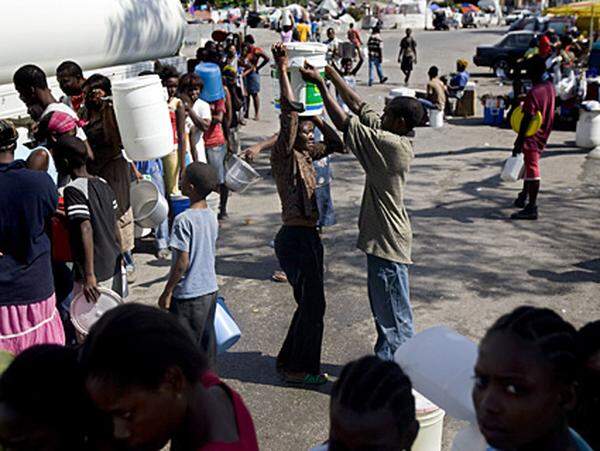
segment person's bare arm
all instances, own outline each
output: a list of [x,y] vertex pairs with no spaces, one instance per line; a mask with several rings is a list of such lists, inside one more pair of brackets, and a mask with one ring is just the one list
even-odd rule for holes
[[280,102],[281,106],[280,123],[280,130],[277,137],[276,143],[278,147],[287,151],[291,152],[296,139],[298,126],[298,113],[293,111],[292,104],[295,100],[294,93],[288,75],[288,60],[286,50],[282,43],[278,43],[273,46],[273,54],[277,65],[280,88]]
[[[177,150],[178,158],[180,162],[185,162],[185,130],[186,110],[185,105],[182,100],[178,105],[176,111],[176,130],[178,143],[177,146]],[[184,164],[180,164],[179,175],[181,177],[184,168]]]
[[[337,129],[341,131],[344,131],[348,118],[347,114],[338,103],[326,86],[324,80],[316,69],[306,63],[304,68],[300,68],[300,71],[305,81],[313,82],[318,88],[321,94],[325,107],[330,118]],[[334,73],[337,78],[340,79],[343,86],[347,86],[341,77],[336,73],[334,69],[327,65],[326,70],[328,74]],[[340,93],[339,88],[337,93]]]
[[258,72],[266,65],[269,63],[270,59],[261,49],[257,54],[257,58],[263,61],[257,65],[256,70]]
[[194,111],[192,101],[186,96],[181,96],[182,100],[184,104],[185,112],[190,118],[195,126],[203,131],[207,131],[211,124],[211,119],[206,119],[202,118]]
[[530,113],[524,111],[524,115],[522,120],[517,138],[514,144],[513,155],[515,156],[518,154],[523,152],[523,147],[524,141],[526,137],[529,126],[533,117]]
[[244,158],[249,161],[253,161],[257,156],[261,152],[265,150],[273,147],[277,141],[278,133],[276,133],[266,140],[255,144],[244,150],[243,153]]
[[342,141],[339,135],[336,130],[319,116],[312,116],[311,119],[315,126],[322,132],[325,143],[329,153],[333,153],[335,152],[340,153],[344,153],[344,146]]
[[172,299],[174,289],[183,277],[189,266],[189,253],[184,251],[174,251],[177,255],[177,259],[170,272],[168,281],[159,299],[158,304],[161,309],[169,309]]
[[188,139],[190,147],[190,152],[192,159],[193,163],[198,161],[198,154],[196,146],[196,144],[194,141],[194,137],[197,132],[198,134],[198,128],[194,125],[193,125],[190,130],[188,135]]
[[359,114],[361,106],[364,103],[360,96],[354,91],[350,87],[341,76],[337,73],[332,68],[326,67],[325,70],[326,75],[331,81],[343,101],[354,114]]
[[83,290],[85,298],[89,302],[96,302],[100,295],[94,269],[94,251],[93,230],[89,218],[80,222],[80,231],[82,242],[84,261],[83,260],[84,272]]

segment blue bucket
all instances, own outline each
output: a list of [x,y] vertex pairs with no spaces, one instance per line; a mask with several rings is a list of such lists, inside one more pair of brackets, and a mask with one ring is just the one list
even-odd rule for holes
[[217,301],[214,324],[217,346],[217,353],[221,354],[225,352],[235,344],[238,342],[241,337],[241,331],[235,322],[222,297],[218,296]]
[[221,71],[218,65],[214,63],[200,63],[195,67],[195,72],[203,81],[203,88],[199,98],[207,102],[213,102],[225,98],[225,94],[222,81]]
[[171,207],[171,211],[173,215],[173,219],[174,218],[181,213],[186,210],[190,207],[190,200],[188,197],[181,195],[171,195],[170,198]]

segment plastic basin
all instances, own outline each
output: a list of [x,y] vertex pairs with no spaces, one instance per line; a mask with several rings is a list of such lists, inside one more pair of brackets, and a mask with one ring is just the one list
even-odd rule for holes
[[232,156],[233,162],[230,166],[226,174],[226,180],[225,180],[227,187],[233,191],[241,193],[245,191],[250,186],[261,178],[259,174],[247,163],[238,157],[236,156]]
[[143,228],[154,228],[159,226],[168,216],[168,204],[166,200],[161,194],[157,186],[151,180],[142,180],[132,184],[130,190],[131,203],[134,219],[137,225]]

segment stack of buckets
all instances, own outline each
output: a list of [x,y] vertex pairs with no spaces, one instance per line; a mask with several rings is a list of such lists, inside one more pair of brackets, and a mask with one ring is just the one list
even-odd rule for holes
[[[327,64],[326,59],[327,47],[325,44],[317,43],[294,42],[285,44],[288,53],[290,82],[295,96],[295,100],[303,104],[305,111],[299,115],[304,116],[314,116],[321,115],[323,111],[323,100],[317,87],[312,83],[308,83],[303,80],[299,70],[306,62],[317,69],[324,77],[324,69]],[[273,66],[271,74],[274,81],[274,91],[276,96],[274,103],[276,109],[280,109],[280,102],[279,97],[280,89],[277,69]]]
[[489,98],[485,100],[484,107],[484,125],[498,126],[502,125],[504,121],[505,111],[505,103],[503,97],[497,97],[495,98]]

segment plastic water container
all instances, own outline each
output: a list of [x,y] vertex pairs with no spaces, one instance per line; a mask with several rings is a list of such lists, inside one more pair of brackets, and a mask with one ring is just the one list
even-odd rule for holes
[[501,175],[501,180],[508,182],[514,182],[518,181],[521,177],[524,167],[524,158],[522,152],[516,156],[512,156],[507,159],[504,165]]
[[186,210],[190,207],[190,200],[187,196],[179,195],[170,195],[171,211],[174,219],[181,213]]
[[579,118],[576,127],[576,146],[583,148],[594,148],[600,145],[600,110],[587,111],[581,108]]
[[436,109],[430,109],[428,110],[429,114],[429,121],[430,127],[435,128],[439,128],[443,127],[444,121],[444,115],[443,111]]
[[134,220],[139,227],[146,228],[154,228],[159,226],[168,216],[168,205],[167,200],[163,197],[158,188],[151,180],[142,180],[137,182],[133,182],[130,189],[130,197]]
[[[301,102],[306,110],[299,116],[310,116],[321,115],[323,111],[323,101],[320,92],[314,83],[308,83],[303,80],[299,70],[307,62],[318,70],[324,77],[324,69],[327,64],[326,60],[327,46],[321,43],[307,42],[294,42],[285,44],[288,53],[290,82],[296,101]],[[274,102],[276,109],[280,109],[279,95],[280,91],[278,79],[278,72],[276,68],[272,72],[272,76],[274,80],[274,90],[276,97]]]
[[242,193],[251,185],[261,178],[259,174],[246,162],[240,158],[234,155],[232,156],[233,162],[229,167],[225,178],[225,182],[228,188],[237,192]]
[[395,354],[394,359],[411,379],[414,389],[437,405],[453,418],[469,421],[475,424],[476,418],[472,398],[474,368],[477,357],[477,346],[474,342],[452,330],[442,326],[437,326],[426,330],[416,335],[399,347]]
[[417,437],[411,449],[413,451],[441,451],[443,428],[443,423],[445,412],[418,392],[413,389],[413,394],[415,398],[416,416],[419,423],[420,427]]
[[200,98],[206,102],[213,102],[225,98],[225,94],[222,81],[221,71],[218,64],[204,62],[197,65],[194,72],[203,80],[203,87]]
[[160,158],[167,155],[173,151],[174,140],[167,102],[160,79],[157,75],[148,75],[139,77],[115,81],[112,85],[114,109],[125,152],[129,159],[135,161],[143,161]]
[[76,296],[71,303],[70,308],[70,318],[76,330],[81,336],[86,337],[93,325],[101,318],[103,314],[123,303],[122,298],[116,293],[111,290],[99,286],[100,296],[96,303],[88,302],[84,295],[83,291]]
[[214,324],[217,344],[217,353],[220,354],[226,351],[239,341],[241,337],[241,332],[234,320],[230,312],[226,306],[223,298],[219,296],[217,299],[215,314],[215,320]]

